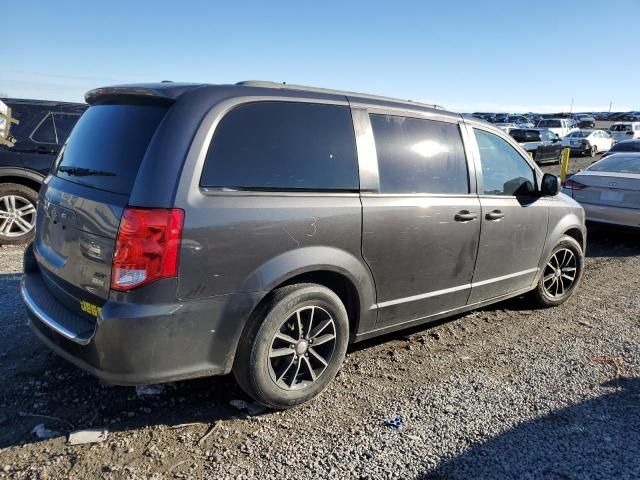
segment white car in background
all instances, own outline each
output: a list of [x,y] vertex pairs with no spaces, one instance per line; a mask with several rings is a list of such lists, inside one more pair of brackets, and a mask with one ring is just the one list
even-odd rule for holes
[[563,140],[563,146],[570,149],[572,153],[578,153],[582,155],[589,155],[593,158],[597,153],[608,151],[612,146],[614,142],[610,135],[606,131],[589,129],[583,129],[574,131],[565,136]]
[[615,141],[629,140],[640,139],[640,122],[617,122],[609,127],[609,133]]
[[550,119],[542,119],[537,123],[536,128],[545,128],[551,131],[556,134],[561,138],[563,138],[567,135],[573,131],[577,129],[571,120],[563,118],[554,118]]

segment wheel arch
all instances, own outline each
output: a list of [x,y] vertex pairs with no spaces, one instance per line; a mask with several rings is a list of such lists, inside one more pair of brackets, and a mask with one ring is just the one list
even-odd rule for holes
[[0,183],[13,183],[22,185],[32,189],[37,193],[45,177],[37,172],[28,169],[9,167],[0,167]]
[[265,294],[253,310],[255,312],[266,299],[270,293],[280,287],[297,283],[316,283],[332,290],[341,298],[349,315],[351,337],[357,332],[372,327],[375,322],[375,309],[371,309],[375,303],[375,288],[372,276],[363,260],[346,251],[332,247],[315,246],[296,249],[281,254],[262,265],[247,278],[242,288],[243,291],[261,291]]

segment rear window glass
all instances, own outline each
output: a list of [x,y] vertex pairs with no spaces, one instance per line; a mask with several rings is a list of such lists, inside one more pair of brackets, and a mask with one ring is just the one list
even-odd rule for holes
[[543,120],[539,121],[537,126],[541,127],[550,128],[561,128],[561,124],[560,120]]
[[640,151],[640,142],[620,142],[612,146],[609,152],[631,152]]
[[619,125],[613,125],[610,127],[610,131],[622,132],[627,131],[632,131],[632,125],[628,124],[621,124]]
[[536,131],[528,130],[513,130],[509,133],[517,142],[521,143],[532,142],[540,141],[540,132]]
[[215,132],[205,162],[200,183],[203,187],[244,190],[357,190],[359,186],[355,139],[350,110],[347,106],[290,102],[256,102],[239,106],[223,117]]
[[585,138],[589,136],[592,132],[593,131],[575,131],[568,134],[567,137],[574,138]]
[[101,105],[90,107],[76,124],[61,154],[55,175],[70,181],[121,194],[130,194],[141,162],[153,134],[167,111],[166,107],[130,105]]
[[640,174],[640,156],[618,156],[616,155],[603,159],[587,168],[588,171],[622,173]]

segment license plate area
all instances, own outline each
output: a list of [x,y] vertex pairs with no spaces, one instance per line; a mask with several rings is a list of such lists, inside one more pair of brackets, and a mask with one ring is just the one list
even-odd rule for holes
[[624,201],[624,193],[622,192],[617,191],[613,190],[606,190],[601,192],[601,200],[603,201],[620,203]]

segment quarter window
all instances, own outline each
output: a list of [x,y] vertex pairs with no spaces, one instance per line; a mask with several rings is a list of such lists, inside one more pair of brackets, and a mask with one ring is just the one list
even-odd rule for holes
[[52,115],[49,112],[46,116],[31,134],[31,139],[38,143],[55,144],[57,143],[55,129]]
[[535,182],[534,171],[521,155],[507,142],[498,136],[479,129],[474,129],[475,135],[480,152],[485,195],[520,196],[533,194],[535,190]]
[[73,114],[53,113],[54,121],[57,137],[57,143],[62,144],[66,140],[70,133],[73,127],[80,117],[79,115]]
[[398,116],[370,114],[377,153],[381,193],[420,193],[443,194],[465,194],[469,192],[467,166],[459,128],[457,124]]
[[281,190],[286,189],[317,190],[357,190],[359,186],[355,138],[349,107],[323,104],[286,102],[257,102],[240,105],[225,115],[217,127],[207,154],[200,184],[204,187],[235,189]]

